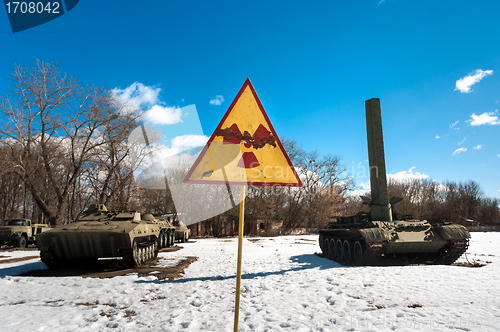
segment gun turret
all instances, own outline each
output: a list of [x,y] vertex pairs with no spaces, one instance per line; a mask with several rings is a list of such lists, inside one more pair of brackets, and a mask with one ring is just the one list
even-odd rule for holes
[[367,134],[369,162],[371,191],[370,212],[371,216],[371,220],[388,221],[392,221],[391,205],[388,196],[385,161],[384,150],[381,115],[380,98],[373,98],[365,101],[366,116]]

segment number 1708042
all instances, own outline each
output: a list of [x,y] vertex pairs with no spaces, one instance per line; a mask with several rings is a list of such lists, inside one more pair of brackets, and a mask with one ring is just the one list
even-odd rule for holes
[[8,14],[13,13],[32,14],[37,13],[39,14],[44,13],[59,14],[60,4],[59,2],[49,2],[45,3],[41,2],[7,2],[5,4]]

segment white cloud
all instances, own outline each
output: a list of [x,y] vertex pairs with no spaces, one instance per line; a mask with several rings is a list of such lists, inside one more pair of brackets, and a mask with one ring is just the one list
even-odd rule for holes
[[176,150],[181,151],[205,145],[208,140],[208,137],[204,135],[181,135],[183,136],[178,136],[172,139],[171,144],[172,149]]
[[221,105],[224,101],[224,99],[222,95],[216,95],[216,98],[212,100],[211,99],[209,103],[212,105],[217,105],[215,106]]
[[458,90],[462,93],[468,93],[472,91],[471,86],[477,83],[486,76],[488,75],[492,75],[493,74],[493,70],[488,70],[484,71],[478,68],[475,72],[471,73],[464,77],[456,81],[456,86],[455,90]]
[[458,121],[454,122],[454,123],[450,125],[450,128],[452,128],[458,124],[460,122]]
[[481,145],[479,145],[473,148],[474,149],[478,150],[482,149],[483,146]]
[[437,134],[435,138],[438,139],[440,139],[442,137],[438,135]]
[[348,193],[348,196],[353,197],[366,196],[369,192],[370,194],[370,190],[356,189]]
[[158,105],[155,105],[149,109],[144,115],[146,121],[151,121],[157,124],[164,124],[168,125],[175,124],[181,122],[182,110],[178,107],[170,107]]
[[467,151],[467,148],[458,148],[460,149],[457,149],[451,154],[454,155]]
[[463,140],[458,143],[458,145],[459,145],[463,144],[466,140],[466,138],[463,139]]
[[158,98],[161,89],[159,88],[147,86],[139,82],[135,82],[128,87],[124,89],[115,88],[111,90],[112,95],[120,102],[126,104],[139,108],[144,106],[149,107],[160,102]]
[[413,170],[417,167],[412,167],[407,171],[402,171],[392,174],[387,174],[387,177],[392,180],[403,181],[411,180],[416,179],[424,179],[428,178],[428,174],[422,174],[418,172],[413,173]]
[[473,118],[465,122],[470,122],[471,127],[472,126],[478,126],[487,124],[492,125],[499,125],[500,123],[500,119],[499,121],[498,116],[495,115],[496,110],[495,112],[486,112],[480,115],[477,115],[473,113],[470,117]]

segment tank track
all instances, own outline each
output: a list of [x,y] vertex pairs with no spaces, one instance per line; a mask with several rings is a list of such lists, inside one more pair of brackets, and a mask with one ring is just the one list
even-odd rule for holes
[[[374,266],[401,265],[406,265],[414,263],[451,265],[463,254],[466,252],[469,244],[469,239],[457,240],[452,241],[440,252],[436,254],[431,258],[423,260],[418,258],[414,261],[409,259],[407,255],[386,255],[385,253],[387,242],[380,241],[376,242],[365,243],[363,239],[359,238],[350,238],[351,243],[358,241],[362,242],[365,248],[363,257],[359,263],[355,263],[354,259],[347,263],[344,259],[339,260],[338,257],[334,257],[334,261],[340,264],[345,265]],[[329,257],[329,253],[325,252],[324,239],[333,239],[338,240],[334,237],[326,237],[320,236],[320,245],[324,257]]]
[[143,266],[148,264],[154,261],[157,257],[159,250],[159,246],[157,238],[144,243],[139,243],[134,240],[133,248],[127,249],[123,251],[123,258],[126,264],[130,266]]
[[[338,257],[334,257],[333,260],[338,263],[344,265],[374,266],[379,265],[386,265],[384,254],[387,243],[382,241],[366,243],[361,237],[356,237],[354,238],[339,238],[342,240],[347,240],[351,242],[351,245],[357,241],[361,242],[364,249],[363,257],[359,263],[356,263],[354,257],[351,258],[350,262],[348,262],[344,259],[338,259]],[[324,243],[324,239],[333,239],[337,242],[338,237],[325,237],[320,235],[319,241],[324,257],[329,257],[329,253],[325,252]]]
[[449,265],[453,264],[460,256],[465,253],[468,248],[469,244],[469,239],[466,239],[462,240],[456,240],[452,241],[446,249],[446,251],[442,257],[442,264]]
[[360,264],[359,265],[373,266],[377,265],[381,265],[384,257],[383,256],[384,251],[387,244],[386,242],[380,242],[382,241],[378,242],[374,242],[368,243],[366,245],[366,249],[362,260]]

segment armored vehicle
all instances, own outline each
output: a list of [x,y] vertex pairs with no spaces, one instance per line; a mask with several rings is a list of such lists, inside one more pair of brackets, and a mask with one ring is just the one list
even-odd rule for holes
[[182,214],[178,214],[176,215],[172,214],[168,214],[162,217],[159,217],[171,223],[175,228],[175,241],[178,241],[183,243],[187,242],[190,236],[190,234],[191,230],[178,218],[183,215]]
[[175,239],[183,243],[188,241],[188,240],[190,236],[190,230],[183,222],[179,220],[175,220],[173,224],[175,227]]
[[342,264],[351,265],[400,265],[413,263],[436,264],[451,264],[463,254],[468,247],[470,235],[465,227],[457,224],[429,222],[425,220],[393,220],[392,213],[392,206],[403,199],[396,197],[388,198],[380,103],[379,99],[375,98],[365,101],[371,192],[371,200],[367,197],[362,197],[363,201],[370,207],[370,213],[359,213],[355,216],[349,217],[339,217],[334,221],[330,222],[325,229],[319,229],[319,244],[323,253],[326,257]]
[[158,225],[161,229],[158,241],[160,249],[173,246],[175,241],[175,234],[176,228],[172,225],[170,221],[165,219],[157,219],[151,214],[142,214],[141,219],[144,221]]
[[87,264],[101,258],[122,258],[129,265],[142,265],[156,258],[159,250],[158,240],[163,227],[150,220],[142,220],[140,212],[132,211],[108,211],[104,205],[95,204],[90,206],[88,210],[78,216],[77,220],[73,223],[59,226],[36,236],[36,240],[40,253],[41,260],[50,268],[56,268],[78,262]]
[[46,224],[32,224],[30,219],[21,218],[19,219],[13,219],[5,220],[3,226],[0,226],[0,244],[12,245],[12,246],[21,248],[25,248],[29,245],[35,243],[35,236],[49,229],[49,226]]

